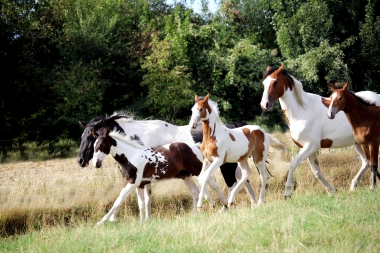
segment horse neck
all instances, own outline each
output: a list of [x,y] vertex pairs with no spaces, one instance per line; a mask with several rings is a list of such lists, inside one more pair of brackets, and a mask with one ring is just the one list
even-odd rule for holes
[[305,105],[305,96],[306,92],[303,90],[302,83],[297,80],[293,77],[294,85],[291,90],[289,88],[285,90],[284,94],[279,99],[280,104],[282,109],[287,111],[291,113],[292,112],[299,112],[299,110],[303,109]]
[[346,91],[346,105],[344,110],[343,111],[351,125],[354,127],[358,125],[362,125],[363,122],[365,122],[366,114],[362,112],[366,112],[368,109],[369,111],[368,106],[366,106],[359,102],[354,96],[354,95]]
[[113,157],[124,154],[127,158],[129,162],[139,169],[141,166],[145,165],[145,160],[140,158],[142,156],[151,150],[150,148],[142,148],[144,149],[137,148],[133,146],[118,139],[116,139],[117,143],[117,146],[111,146],[111,152],[110,152]]
[[215,136],[216,133],[222,128],[222,124],[220,122],[219,116],[217,115],[212,111],[211,114],[209,114],[208,120],[202,121],[202,125],[203,135],[204,140],[208,138],[209,137]]
[[190,126],[183,126],[179,127],[160,120],[153,120],[151,121],[138,121],[124,122],[122,121],[118,122],[120,126],[126,133],[131,134],[135,134],[139,136],[139,137],[146,147],[155,147],[176,141],[191,142],[193,141],[190,132]]

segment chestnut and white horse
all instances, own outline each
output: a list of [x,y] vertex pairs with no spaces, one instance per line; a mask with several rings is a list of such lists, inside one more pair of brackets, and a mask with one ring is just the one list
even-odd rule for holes
[[[279,100],[283,113],[290,129],[290,134],[293,141],[301,149],[291,162],[285,186],[285,198],[291,197],[292,191],[292,182],[294,172],[301,162],[307,159],[315,177],[323,184],[329,195],[337,190],[326,180],[321,171],[319,165],[316,152],[321,148],[336,148],[345,147],[353,145],[360,156],[362,161],[362,165],[359,171],[352,181],[350,189],[354,190],[357,184],[360,180],[368,165],[368,161],[363,151],[352,135],[351,127],[343,113],[338,115],[331,121],[325,116],[326,112],[326,108],[329,104],[329,99],[310,93],[304,91],[301,82],[287,72],[282,64],[278,69],[268,68],[264,76],[263,84],[264,88],[261,102],[260,104],[263,110],[270,111],[273,107],[274,103]],[[367,100],[373,101],[380,106],[380,97],[374,93],[369,91],[355,93]]]
[[330,105],[327,111],[327,117],[333,120],[339,111],[343,111],[352,127],[352,132],[356,142],[360,144],[366,155],[372,175],[372,184],[371,189],[376,189],[376,175],[380,180],[380,175],[378,171],[378,159],[380,140],[380,107],[376,106],[372,103],[364,100],[348,90],[348,81],[341,89],[337,89],[332,85],[330,85],[332,92],[330,99]]
[[[198,188],[191,179],[192,176],[197,176],[201,173],[203,157],[198,146],[192,143],[176,142],[153,148],[144,147],[137,135],[131,136],[113,129],[113,126],[102,126],[98,129],[94,126],[95,132],[91,132],[97,138],[94,145],[94,154],[93,161],[94,167],[99,168],[107,155],[111,154],[120,165],[125,172],[127,179],[127,184],[121,191],[118,197],[109,211],[96,225],[100,225],[106,221],[111,220],[111,217],[116,215],[122,203],[134,190],[149,184],[154,180],[177,178],[182,178],[189,189],[193,198],[194,212],[197,211],[196,205],[198,201],[198,196],[199,192]],[[219,195],[224,205],[226,206],[226,200],[214,179],[211,177],[208,183]],[[207,199],[212,201],[208,193],[206,192]]]
[[[272,137],[259,126],[251,125],[247,125],[237,128],[229,129],[222,125],[219,115],[217,104],[213,101],[209,99],[209,94],[202,100],[198,100],[198,96],[195,97],[196,104],[193,106],[191,119],[189,125],[193,127],[202,121],[203,139],[201,146],[201,150],[204,157],[202,171],[199,179],[201,186],[199,198],[201,199],[206,189],[206,183],[212,175],[216,169],[226,162],[237,162],[242,170],[242,177],[230,194],[228,198],[228,206],[233,205],[235,195],[240,189],[244,183],[248,178],[250,174],[250,169],[248,163],[248,159],[251,155],[255,164],[260,174],[261,182],[261,190],[258,205],[264,203],[265,188],[267,183],[267,173],[266,161],[270,146],[283,151],[287,151],[286,146],[276,139]],[[202,201],[198,200],[198,209],[202,208]]]

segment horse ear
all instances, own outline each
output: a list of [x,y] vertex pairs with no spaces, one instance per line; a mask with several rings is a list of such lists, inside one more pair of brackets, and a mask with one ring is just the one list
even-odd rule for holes
[[79,120],[79,122],[78,120],[79,124],[83,127],[86,127],[87,124],[84,122]]
[[344,90],[347,90],[348,88],[349,81],[348,81],[343,85],[342,89]]
[[91,133],[94,138],[98,138],[98,136],[95,132],[91,131]]
[[198,100],[198,95],[195,95],[194,99],[196,103]]
[[279,73],[281,73],[284,69],[284,64],[282,64],[277,71]]
[[335,88],[334,84],[330,83],[329,82],[330,89],[332,92],[336,89]]
[[209,92],[204,99],[205,102],[208,101],[210,94],[209,96]]
[[272,68],[269,66],[267,66],[266,71],[267,72],[269,72]]

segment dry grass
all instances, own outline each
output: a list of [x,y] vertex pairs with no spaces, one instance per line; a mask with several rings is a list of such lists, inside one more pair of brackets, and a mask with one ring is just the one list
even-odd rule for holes
[[[124,184],[123,179],[116,163],[110,155],[104,161],[102,169],[96,169],[91,166],[81,169],[76,162],[75,158],[50,160],[46,161],[11,163],[0,165],[0,224],[3,230],[0,235],[4,235],[21,232],[59,223],[71,224],[84,221],[95,222],[104,215],[118,195]],[[172,217],[192,212],[191,198],[185,185],[179,180],[169,180],[152,183],[153,200],[152,217]],[[327,180],[339,190],[348,191],[351,181],[360,166],[360,160],[354,149],[350,148],[331,150],[323,150],[323,155],[319,156],[320,165]],[[268,159],[270,172],[275,176],[269,178],[266,198],[266,202],[283,200],[284,178],[288,169],[290,159],[281,155],[278,151],[272,150]],[[316,192],[325,192],[322,184],[315,179],[306,161],[295,172],[295,184],[297,188],[294,193],[307,191]],[[135,193],[126,202],[121,211],[120,219],[135,219],[139,216]],[[298,152],[298,148],[292,144],[288,133],[276,133],[273,135],[289,147],[292,157]],[[236,208],[246,208],[251,206],[247,195],[243,189],[236,198]],[[259,194],[260,181],[256,170],[253,165],[250,181],[254,188],[256,195]],[[227,190],[219,171],[217,171],[216,178],[226,194]],[[359,185],[369,187],[369,173],[367,173]],[[21,225],[15,229],[7,230],[7,226],[12,227],[12,222],[18,219]],[[216,212],[206,205],[205,211]],[[83,218],[74,219],[75,215]],[[36,224],[36,219],[42,220]],[[217,195],[213,194],[215,200]]]

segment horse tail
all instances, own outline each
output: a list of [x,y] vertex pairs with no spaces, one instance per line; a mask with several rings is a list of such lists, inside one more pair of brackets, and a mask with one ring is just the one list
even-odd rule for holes
[[281,155],[282,159],[286,161],[290,161],[291,160],[291,156],[288,149],[285,144],[284,144],[274,137],[269,134],[268,135],[270,139],[270,146],[273,147],[273,148],[281,151]]
[[287,152],[288,152],[288,148],[284,144],[274,137],[269,134],[268,135],[270,139],[270,146],[274,148],[275,149],[279,150],[284,153]]

